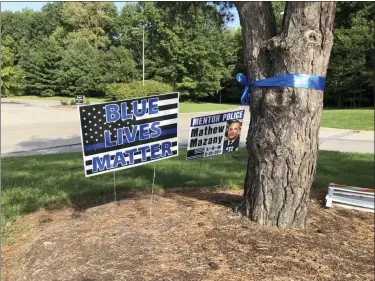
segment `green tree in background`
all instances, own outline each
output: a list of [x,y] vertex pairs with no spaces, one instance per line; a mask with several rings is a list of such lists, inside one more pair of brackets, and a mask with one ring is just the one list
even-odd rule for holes
[[153,63],[156,59],[152,53],[154,46],[154,42],[150,42],[149,39],[154,37],[147,35],[151,33],[150,26],[145,27],[147,22],[155,24],[158,20],[158,14],[153,3],[151,2],[146,2],[141,5],[137,3],[129,3],[123,7],[117,20],[117,28],[118,34],[115,42],[114,43],[121,46],[125,49],[128,50],[134,61],[138,74],[137,78],[142,76],[142,63],[143,55],[142,51],[143,37],[143,28],[145,28],[145,63],[146,75],[145,79],[149,79],[150,77],[154,77],[153,72]]
[[91,44],[97,48],[105,48],[111,44],[115,29],[117,9],[113,2],[63,2],[62,15],[64,24],[68,34],[67,38],[68,42],[73,41],[78,38],[85,37]]
[[64,24],[64,17],[63,13],[64,7],[64,2],[50,2],[43,6],[41,19],[44,25],[47,35],[52,35],[56,30],[58,28],[65,29],[63,28]]
[[336,27],[334,30],[334,42],[331,59],[327,75],[327,85],[325,93],[325,100],[326,104],[340,108],[345,107],[355,107],[373,104],[373,73],[375,66],[374,62],[371,58],[371,51],[375,42],[374,19],[374,8],[375,4],[372,2],[338,2],[336,19]]
[[101,67],[100,66],[101,58],[99,50],[92,46],[88,39],[84,38],[77,38],[69,44],[64,52],[60,65],[60,75],[59,80],[60,84],[65,86],[61,93],[68,96],[73,96],[79,94],[84,94],[90,96],[102,96],[104,92],[105,83]]
[[1,49],[1,57],[2,55],[1,64],[1,92],[2,96],[6,97],[12,95],[21,95],[24,89],[22,82],[25,74],[22,69],[14,65],[14,55],[9,48],[2,44]]
[[155,3],[147,2],[124,6],[120,16],[121,34],[121,43],[127,48],[131,49],[139,70],[141,73],[142,45],[142,29],[145,28],[145,52],[146,78],[164,82],[172,85],[174,89],[182,92],[184,97],[195,100],[215,95],[222,87],[223,76],[228,76],[228,68],[230,64],[226,60],[232,60],[231,51],[226,50],[232,45],[228,41],[230,31],[225,30],[222,17],[215,6],[199,3],[181,2]]
[[225,71],[225,49],[226,45],[224,23],[218,10],[215,6],[198,3],[181,2],[179,3],[165,3],[159,2],[157,5],[165,20],[163,24],[165,29],[160,41],[158,53],[167,54],[163,57],[162,66],[157,73],[157,75],[163,77],[163,80],[173,85],[175,89],[179,90],[189,98],[193,100],[213,96],[221,89],[221,80]]
[[136,64],[132,56],[128,50],[122,46],[117,47],[112,45],[107,52],[101,52],[100,57],[100,67],[102,72],[103,80],[107,83],[126,83],[138,80],[140,76],[136,68]]
[[[240,72],[245,73],[242,51],[243,42],[241,29],[229,29],[225,24],[231,15],[228,11],[231,6],[230,2],[128,2],[119,13],[113,2],[52,2],[45,5],[39,13],[26,9],[20,12],[1,12],[2,43],[12,59],[10,63],[2,63],[3,89],[9,94],[29,94],[46,96],[82,94],[100,96],[106,95],[106,89],[118,88],[117,84],[129,84],[142,80],[143,68],[143,56],[142,52],[143,30],[145,37],[145,79],[168,84],[173,90],[180,91],[184,99],[229,102],[239,103],[243,87],[236,82],[235,75]],[[373,2],[338,2],[334,32],[334,43],[328,71],[324,100],[325,106],[344,107],[372,106],[375,92],[375,30],[374,26],[375,6]],[[279,34],[284,19],[285,2],[271,2]]]
[[237,29],[228,31],[226,34],[225,46],[226,56],[225,65],[221,82],[222,87],[221,94],[219,99],[223,102],[231,102],[238,103],[242,93],[243,87],[233,79],[237,73],[245,73],[245,70],[243,56],[243,43],[242,32],[240,28]]
[[58,41],[52,36],[43,39],[39,42],[34,47],[24,51],[20,63],[21,67],[25,70],[25,87],[28,93],[43,96],[52,96],[61,94],[61,90],[65,87],[61,84],[60,77],[60,66],[63,55],[63,50]]

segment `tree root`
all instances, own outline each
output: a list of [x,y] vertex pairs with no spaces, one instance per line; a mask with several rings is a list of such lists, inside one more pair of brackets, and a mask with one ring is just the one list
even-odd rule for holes
[[233,212],[234,212],[239,215],[243,216],[247,216],[246,215],[245,200],[241,201],[238,205],[236,205],[232,208]]

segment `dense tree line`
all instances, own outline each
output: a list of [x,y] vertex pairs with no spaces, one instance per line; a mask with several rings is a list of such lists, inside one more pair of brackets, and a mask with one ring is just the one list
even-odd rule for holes
[[[145,79],[160,89],[166,89],[166,84],[174,90],[180,91],[184,99],[218,101],[221,95],[222,101],[239,102],[242,87],[234,80],[235,73],[244,72],[242,53],[242,35],[240,29],[228,29],[225,24],[228,14],[221,5],[198,2],[147,2],[127,3],[119,13],[112,2],[54,2],[46,4],[40,12],[25,10],[21,12],[7,12],[1,12],[2,45],[1,77],[2,96],[13,95],[29,95],[52,96],[57,95],[72,96],[77,95],[120,97],[118,93],[126,89],[132,88],[131,84],[142,80],[142,47],[143,29],[145,34]],[[374,4],[370,2],[339,2],[338,7],[335,34],[335,42],[327,79],[326,104],[330,106],[373,106],[374,84],[374,38]],[[274,2],[275,15],[279,26],[282,21],[283,2]]]
[[375,2],[337,2],[336,18],[334,32],[334,43],[330,62],[327,75],[327,81],[325,93],[325,105],[337,107],[347,107],[370,106],[374,106],[375,86]]

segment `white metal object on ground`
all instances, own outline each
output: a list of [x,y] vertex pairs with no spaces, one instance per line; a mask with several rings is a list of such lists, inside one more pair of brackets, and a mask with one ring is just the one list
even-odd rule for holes
[[349,186],[342,185],[336,184],[331,183],[328,188],[328,193],[326,196],[326,207],[332,207],[332,203],[333,205],[342,207],[352,209],[360,210],[370,212],[374,212],[374,189]]

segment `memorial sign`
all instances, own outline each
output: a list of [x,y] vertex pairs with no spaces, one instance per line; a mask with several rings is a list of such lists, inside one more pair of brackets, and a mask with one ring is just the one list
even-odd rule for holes
[[240,136],[245,110],[239,110],[237,111],[229,112],[213,115],[197,117],[191,119],[187,153],[187,160],[212,156],[235,151],[238,150],[240,142]]

